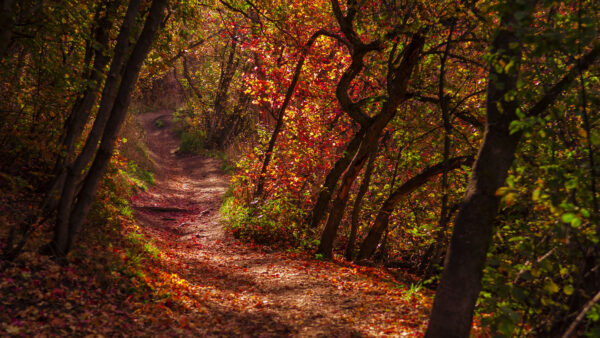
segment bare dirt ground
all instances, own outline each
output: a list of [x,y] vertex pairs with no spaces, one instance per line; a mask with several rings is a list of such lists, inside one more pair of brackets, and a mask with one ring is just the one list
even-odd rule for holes
[[[182,287],[172,291],[180,294],[185,311],[178,315],[181,336],[223,336],[268,337],[290,336],[313,337],[409,336],[422,335],[431,299],[420,291],[401,289],[388,276],[370,268],[358,267],[342,261],[322,262],[305,255],[277,252],[251,244],[238,242],[224,231],[219,210],[229,179],[221,170],[219,160],[199,155],[182,155],[177,153],[178,140],[172,128],[173,122],[169,112],[146,113],[139,117],[145,131],[150,154],[156,165],[156,184],[147,191],[136,195],[132,201],[140,227],[161,251],[165,262],[161,269],[168,272],[173,283]],[[164,313],[172,315],[170,307],[166,304]]]

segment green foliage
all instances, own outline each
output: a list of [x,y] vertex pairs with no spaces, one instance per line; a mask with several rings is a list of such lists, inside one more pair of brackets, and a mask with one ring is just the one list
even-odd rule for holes
[[204,144],[205,134],[203,131],[194,129],[190,129],[181,131],[180,136],[180,140],[179,152],[186,154],[193,153],[200,153],[204,148]]
[[314,246],[315,242],[309,239],[307,232],[302,226],[302,222],[305,214],[302,210],[298,209],[293,201],[283,196],[279,198],[270,200],[261,205],[253,204],[249,206],[239,205],[231,195],[225,201],[220,211],[225,217],[227,221],[226,226],[231,233],[237,238],[251,240],[261,244],[266,244],[278,247],[299,247],[309,248]]
[[127,165],[124,169],[119,169],[119,173],[126,179],[130,182],[131,187],[135,190],[140,189],[146,191],[149,185],[153,185],[155,181],[153,173],[150,171],[139,167],[136,163],[132,161],[128,161]]
[[206,135],[204,131],[200,129],[193,119],[195,117],[193,110],[187,107],[179,107],[173,114],[173,121],[175,124],[175,129],[180,138],[180,145],[178,151],[185,154],[200,153],[205,149],[205,141]]
[[404,292],[403,297],[408,301],[412,300],[414,297],[418,297],[419,291],[420,293],[423,287],[423,283],[422,282],[418,282],[416,283],[411,283],[410,287],[404,290]]

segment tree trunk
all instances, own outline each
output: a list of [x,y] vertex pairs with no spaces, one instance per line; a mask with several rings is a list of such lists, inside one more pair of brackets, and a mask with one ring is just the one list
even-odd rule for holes
[[[384,102],[379,113],[366,124],[366,130],[364,138],[354,158],[345,173],[332,205],[332,210],[328,218],[317,252],[325,258],[331,258],[333,245],[347,202],[350,189],[370,154],[375,148],[384,129],[396,114],[398,106],[406,99],[406,90],[413,70],[417,63],[425,40],[417,33],[405,48],[402,60],[396,68],[391,62],[388,71],[388,86],[387,90],[388,100]],[[390,60],[394,59],[395,49],[390,55]],[[349,103],[350,107],[355,104]]]
[[[118,132],[125,118],[130,99],[130,94],[137,80],[143,62],[149,51],[156,32],[161,23],[168,0],[153,0],[149,13],[139,38],[125,66],[123,76],[107,120],[103,129],[100,145],[89,172],[86,177],[82,188],[77,197],[77,201],[72,211],[65,216],[63,210],[71,208],[63,208],[60,217],[68,216],[68,222],[61,218],[61,223],[57,223],[54,240],[49,244],[56,256],[64,256],[72,247],[76,235],[79,231],[84,220],[87,215],[100,180],[108,164],[114,148]],[[130,6],[135,3],[139,4],[139,0],[132,0]],[[74,195],[74,190],[70,189],[69,193]],[[61,204],[67,201],[61,199]]]
[[194,84],[190,74],[187,56],[183,55],[182,59],[183,75],[187,82],[189,86],[192,90],[193,92],[196,96],[198,100],[202,101],[202,95],[198,88]]
[[297,63],[292,79],[287,91],[283,102],[278,113],[276,125],[272,133],[265,155],[258,180],[256,190],[254,196],[259,198],[262,194],[264,189],[264,183],[268,166],[272,158],[272,154],[278,135],[282,128],[286,109],[290,102],[301,73],[302,68],[309,51],[312,45],[320,35],[324,33],[323,29],[313,33],[303,48],[300,58]]
[[238,65],[238,61],[235,58],[237,50],[237,42],[235,38],[234,38],[231,45],[231,49],[227,59],[227,62],[222,65],[221,73],[214,102],[214,110],[217,115],[221,114],[225,109],[230,85]]
[[359,224],[359,219],[362,201],[369,188],[371,176],[374,166],[375,158],[376,160],[377,151],[373,151],[370,156],[364,176],[364,177],[358,192],[353,206],[351,220],[351,227],[345,254],[346,260],[351,261],[353,257],[354,253],[354,247],[356,240],[357,233]]
[[390,216],[398,203],[415,190],[423,185],[436,176],[449,170],[460,168],[461,166],[470,164],[473,160],[469,157],[457,157],[445,162],[429,167],[404,183],[390,195],[379,210],[373,225],[367,236],[361,245],[356,261],[368,259],[371,257],[380,241],[382,236],[387,228]]
[[[486,107],[487,111],[486,130],[483,142],[458,214],[456,218],[453,233],[446,257],[442,278],[437,290],[426,337],[465,337],[469,335],[474,307],[481,287],[481,277],[487,251],[493,231],[493,221],[497,214],[498,198],[495,193],[504,183],[509,168],[514,158],[514,153],[520,138],[520,133],[510,134],[508,126],[515,118],[516,103],[504,101],[504,95],[516,86],[516,74],[498,73],[492,65],[489,78],[496,81],[489,81]],[[552,87],[548,91],[528,112],[527,116],[540,116],[562,93],[573,81],[579,73],[590,67],[600,56],[600,45],[596,43],[591,51],[576,61],[575,66]],[[507,63],[520,55],[520,46],[514,35],[514,23],[503,21],[511,29],[502,28],[494,40],[493,51]],[[510,49],[511,42],[517,42],[517,49]],[[515,20],[510,13],[507,18]]]
[[316,228],[324,217],[328,209],[329,203],[340,178],[356,154],[363,139],[366,129],[362,127],[354,136],[346,148],[342,156],[336,162],[334,166],[327,175],[319,193],[317,200],[311,212],[307,222],[310,228]]
[[131,0],[117,40],[116,46],[108,77],[105,83],[99,109],[95,120],[82,151],[71,166],[67,167],[67,174],[58,205],[57,218],[54,233],[54,238],[49,247],[52,254],[59,256],[65,255],[68,247],[69,231],[69,219],[77,192],[77,188],[84,176],[84,171],[96,153],[98,143],[104,131],[114,105],[117,94],[118,85],[121,78],[121,73],[128,49],[131,32],[140,7],[140,0]]
[[344,213],[347,202],[349,198],[351,188],[356,178],[360,172],[371,152],[375,152],[377,143],[365,143],[366,139],[361,145],[355,157],[350,164],[343,177],[338,191],[335,198],[332,203],[331,211],[328,218],[325,228],[322,233],[317,253],[328,259],[332,257],[332,252],[338,228]]
[[[54,210],[58,205],[67,176],[67,166],[71,165],[71,162],[74,155],[76,141],[80,137],[89,118],[98,94],[101,83],[104,76],[106,66],[110,60],[107,51],[109,47],[109,34],[114,22],[114,15],[119,5],[115,2],[111,2],[106,10],[106,14],[99,19],[95,32],[95,41],[99,47],[95,49],[93,65],[88,78],[90,84],[85,90],[82,97],[74,106],[66,124],[65,135],[62,142],[62,150],[57,160],[55,167],[55,171],[56,175],[47,193],[46,199],[42,208],[45,214]],[[98,12],[102,10],[101,6],[98,6]]]
[[[435,236],[426,253],[421,260],[420,269],[422,273],[429,272],[436,261],[440,251],[446,242],[446,230],[449,222],[448,201],[449,197],[448,190],[448,178],[449,168],[445,168],[444,172],[442,173],[441,184],[442,195],[440,213],[438,224],[438,229]],[[446,64],[451,48],[451,44],[454,27],[454,23],[450,27],[445,49],[440,61],[440,72],[438,82],[438,90],[439,104],[442,115],[442,122],[444,129],[443,158],[444,163],[448,164],[451,149],[450,135],[452,128],[450,121],[450,112],[448,98],[445,92],[445,84]]]
[[[511,134],[509,129],[510,123],[518,118],[515,112],[518,105],[515,100],[507,100],[507,93],[516,90],[521,56],[521,43],[515,33],[519,26],[512,13],[503,16],[500,30],[493,41],[491,54],[495,57],[490,68],[486,107],[486,126],[483,143],[478,154],[462,204],[454,223],[454,228],[440,284],[437,289],[426,337],[469,337],[474,308],[481,286],[481,279],[487,251],[492,237],[494,219],[497,213],[500,198],[495,193],[504,183],[515,156],[515,152],[521,133]],[[498,66],[512,64],[513,68]]]

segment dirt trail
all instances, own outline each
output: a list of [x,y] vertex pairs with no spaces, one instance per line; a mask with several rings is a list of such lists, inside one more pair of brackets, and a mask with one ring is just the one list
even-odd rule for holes
[[269,337],[276,336],[329,337],[333,336],[354,337],[380,335],[390,334],[412,335],[422,330],[423,323],[416,321],[417,316],[423,318],[422,307],[402,308],[395,300],[401,299],[401,293],[387,293],[388,284],[382,286],[351,266],[340,263],[325,263],[284,253],[273,252],[237,242],[224,231],[220,221],[219,208],[228,183],[228,178],[220,169],[219,161],[208,157],[177,154],[178,141],[172,129],[172,119],[168,112],[142,114],[139,119],[144,128],[151,157],[157,165],[156,184],[147,191],[136,196],[132,201],[136,211],[136,218],[144,232],[152,238],[169,262],[164,268],[195,290],[186,296],[201,301],[202,307],[196,311],[191,311],[184,321],[182,335],[235,336]]

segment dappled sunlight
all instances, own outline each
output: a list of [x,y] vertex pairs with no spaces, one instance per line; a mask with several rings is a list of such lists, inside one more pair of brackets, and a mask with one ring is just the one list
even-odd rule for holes
[[[140,311],[164,313],[183,325],[180,329],[198,333],[248,333],[318,335],[328,334],[339,335],[365,334],[374,335],[405,334],[413,336],[423,334],[431,300],[431,292],[420,288],[408,295],[400,284],[378,269],[362,267],[343,261],[324,262],[312,259],[306,255],[273,251],[266,247],[238,242],[223,231],[218,210],[226,178],[201,156],[179,156],[160,150],[170,144],[171,131],[161,129],[161,133],[155,134],[149,141],[150,148],[166,156],[154,159],[160,167],[156,185],[132,198],[140,228],[160,251],[160,260],[148,270],[146,281],[158,299],[164,298],[163,302],[145,305]],[[170,175],[173,167],[189,167],[191,163],[196,165],[196,170]],[[154,128],[151,122],[155,115],[141,115],[146,128]],[[164,122],[169,119],[162,115]]]

